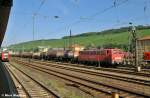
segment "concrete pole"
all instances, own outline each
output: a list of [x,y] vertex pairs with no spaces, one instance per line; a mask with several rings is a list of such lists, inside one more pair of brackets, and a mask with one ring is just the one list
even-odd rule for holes
[[136,38],[136,44],[135,57],[135,62],[136,64],[135,65],[138,72],[141,71],[141,66],[139,66],[139,62],[138,59],[139,61],[138,56],[138,42]]
[[[32,26],[33,32],[32,31],[33,34],[33,42],[35,39],[35,23],[36,13],[34,13],[33,16],[33,28]],[[32,60],[33,58],[34,48],[33,46],[32,52],[33,50],[32,55]]]

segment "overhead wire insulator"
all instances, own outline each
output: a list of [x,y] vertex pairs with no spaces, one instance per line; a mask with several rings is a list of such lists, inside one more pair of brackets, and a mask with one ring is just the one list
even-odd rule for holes
[[114,3],[114,7],[116,7],[116,4],[117,0],[114,0],[113,5]]
[[60,18],[59,16],[54,16],[55,19]]
[[113,5],[116,10],[117,19],[116,22],[119,23],[120,22],[118,13],[117,8],[117,2],[119,1],[115,0],[114,0]]
[[143,9],[145,18],[145,22],[147,26],[148,24],[148,18],[146,12],[147,12],[147,8],[148,0],[147,3],[146,1]]
[[147,7],[145,5],[144,8],[144,12],[146,12]]

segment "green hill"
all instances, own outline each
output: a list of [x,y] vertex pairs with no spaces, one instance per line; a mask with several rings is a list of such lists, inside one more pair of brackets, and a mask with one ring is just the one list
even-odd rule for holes
[[[74,44],[78,44],[82,45],[86,47],[110,47],[108,46],[123,48],[127,48],[128,43],[129,31],[128,33],[129,27],[126,27],[124,28],[108,30],[100,32],[83,33],[83,34],[73,36],[72,39],[72,43]],[[69,37],[67,36],[60,39],[55,39],[45,40],[41,40],[26,42],[13,45],[9,46],[11,49],[18,50],[22,49],[29,50],[30,50],[38,46],[54,47],[63,47],[68,46],[69,42]],[[142,28],[138,28],[137,33],[138,36],[141,37],[147,36],[150,35],[150,28],[148,27],[144,27]]]

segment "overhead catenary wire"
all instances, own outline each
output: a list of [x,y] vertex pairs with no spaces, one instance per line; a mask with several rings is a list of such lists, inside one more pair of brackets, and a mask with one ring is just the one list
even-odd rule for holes
[[[148,20],[150,16],[150,15],[145,15],[145,17],[142,16],[133,18],[128,21],[123,21],[121,22],[118,17],[119,22],[118,20],[117,23],[112,24],[112,28],[115,26],[125,25],[128,26],[130,21],[141,21],[146,20],[147,23],[148,21]],[[81,19],[69,25],[68,27],[66,25],[66,28],[62,28],[62,30],[65,29],[67,29],[68,32],[68,29],[71,29],[69,27],[71,27],[79,23],[86,22],[87,22],[91,19],[89,18],[84,18],[86,19]],[[125,0],[117,4],[118,3],[116,2],[120,0],[116,0],[113,2],[113,4],[112,8],[114,8],[118,7],[118,4],[120,7],[120,3],[121,5],[127,2],[128,1],[130,0]],[[150,5],[150,0],[147,2],[147,6],[144,8],[145,13],[146,12],[149,6],[148,5],[149,3]],[[108,8],[105,9],[101,12],[103,13],[99,13],[99,14],[100,15],[104,13],[103,11],[107,11],[109,10],[105,10]],[[98,14],[96,14],[94,15],[93,13],[93,17],[90,18],[97,17],[95,16],[98,15]]]
[[[27,13],[22,13],[22,12],[19,14],[27,15],[31,15],[33,17],[31,18],[38,16],[39,16],[39,12],[44,4],[45,4],[46,0],[43,0],[41,1],[39,6],[35,12]],[[24,24],[24,26],[25,28],[28,24],[28,22]],[[40,14],[40,16],[41,16],[41,15]]]
[[[38,11],[36,11],[32,13],[31,12],[32,18],[33,21],[32,22],[32,27],[33,39],[34,42],[35,38],[35,21],[36,17],[44,4],[46,0],[42,0],[37,10]],[[28,22],[27,22],[23,25],[24,27],[25,28],[28,24]]]
[[[61,31],[67,28],[68,31],[69,29],[70,28],[75,25],[83,22],[86,22],[93,18],[106,12],[123,4],[127,2],[129,0],[122,0],[124,1],[121,0],[118,4],[116,0],[115,4],[113,4],[110,6],[106,8],[101,11],[99,11],[93,14],[86,18],[80,18],[75,21],[75,22],[68,24],[69,25],[62,28],[58,29],[57,30]],[[41,16],[40,17],[46,18],[44,19],[48,18],[52,18],[52,17],[45,15],[40,14],[39,12],[44,4],[46,0],[42,0],[39,7],[38,7],[37,11],[30,14],[31,13],[25,13],[25,15],[32,15],[32,20],[34,16],[34,18]],[[25,28],[28,24],[28,22],[24,24],[24,26]]]
[[85,18],[80,18],[78,19],[74,22],[73,22],[66,26],[62,28],[56,29],[59,30],[61,33],[61,31],[66,30],[68,31],[70,29],[75,25],[86,21],[87,22],[92,19],[99,15],[103,14],[108,11],[114,9],[112,8],[116,8],[128,2],[130,0],[119,0],[121,1],[117,3],[117,0],[114,2],[112,2],[114,3],[110,6],[102,10],[90,15],[91,16],[89,16]]
[[[82,22],[88,22],[90,20],[90,18],[92,19],[95,18],[96,16],[100,15],[108,11],[111,10],[111,9],[107,10],[107,8],[104,9],[105,9],[96,13],[91,15],[92,17],[88,17],[83,19],[83,18],[79,18],[79,19],[77,19],[77,21],[74,22],[73,23],[69,24],[69,26],[68,25],[65,28],[62,29],[67,29],[68,32],[68,29],[71,29],[71,27],[73,27],[75,25]],[[113,8],[117,8],[118,7],[118,4],[121,4],[122,5],[121,2],[126,1],[126,2],[123,3],[125,3],[130,0],[120,0],[120,2],[119,3],[117,3],[117,1],[119,1],[119,0],[115,0],[116,2],[113,2],[113,4],[111,6],[114,6],[112,7],[112,10]],[[42,17],[49,18],[49,16],[43,15],[39,13],[36,13],[36,17],[40,16],[41,17],[42,16]],[[119,24],[128,24],[128,21],[125,22],[122,22],[120,21],[120,23],[115,23],[114,25],[119,25]],[[43,5],[45,4],[41,2],[41,4],[40,5],[41,7],[38,8],[39,9],[39,12]],[[145,9],[145,13],[147,10],[148,7],[144,8]],[[43,0],[44,2],[45,0]],[[139,21],[139,20],[136,20]],[[41,5],[42,5],[42,6]],[[120,6],[120,5],[119,6]],[[109,8],[109,7],[108,8]],[[58,29],[57,30],[58,30]]]
[[116,22],[119,23],[120,22],[119,17],[118,11],[116,5],[118,0],[114,0],[114,6],[116,10],[116,15],[117,19]]
[[42,0],[38,9],[36,12],[37,13],[40,11],[46,0]]
[[117,3],[117,0],[116,0],[112,3],[114,4],[104,9],[103,10],[96,13],[95,13],[88,18],[93,18],[106,12],[112,9],[120,6],[128,2],[130,0],[122,0],[124,1],[120,0],[122,1]]
[[36,12],[33,12],[33,17],[32,15],[33,23],[33,27],[32,25],[33,32],[32,30],[33,34],[33,42],[35,39],[35,26],[36,16],[37,16],[39,11],[40,11],[46,0],[42,0],[38,9]]

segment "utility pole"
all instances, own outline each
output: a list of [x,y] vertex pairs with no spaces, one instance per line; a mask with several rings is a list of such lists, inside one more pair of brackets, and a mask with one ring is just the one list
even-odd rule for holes
[[133,48],[134,52],[135,60],[134,59],[136,68],[138,65],[138,57],[137,44],[137,39],[136,30],[135,26],[132,26],[132,33],[131,31],[132,34],[132,38],[134,39],[132,39],[134,46],[133,45],[134,50]]
[[72,32],[70,28],[70,33],[69,42],[69,46],[71,50],[72,44]]
[[[32,25],[33,32],[32,30],[33,36],[33,43],[35,39],[35,19],[37,15],[36,13],[33,13],[33,18],[32,16],[33,20],[33,27]],[[32,50],[33,52],[31,53],[34,53],[34,45]],[[33,56],[32,54],[32,58],[33,60]]]
[[140,71],[141,69],[139,65],[138,52],[138,46],[137,42],[138,44],[137,40],[138,38],[137,37],[135,25],[134,27],[132,23],[128,23],[132,25],[131,37],[130,42],[131,40],[131,47],[130,45],[131,49],[132,54],[133,52],[134,58],[134,67],[138,68],[137,69],[137,71]]
[[33,15],[33,28],[32,26],[33,30],[33,42],[35,38],[34,39],[35,35],[35,19],[37,15],[35,12]]
[[[100,57],[98,57],[98,61],[99,59],[98,63],[98,67],[101,67],[101,64]],[[98,55],[100,54],[101,50],[102,49],[97,49],[99,50]]]
[[66,39],[64,37],[64,50],[66,50]]

